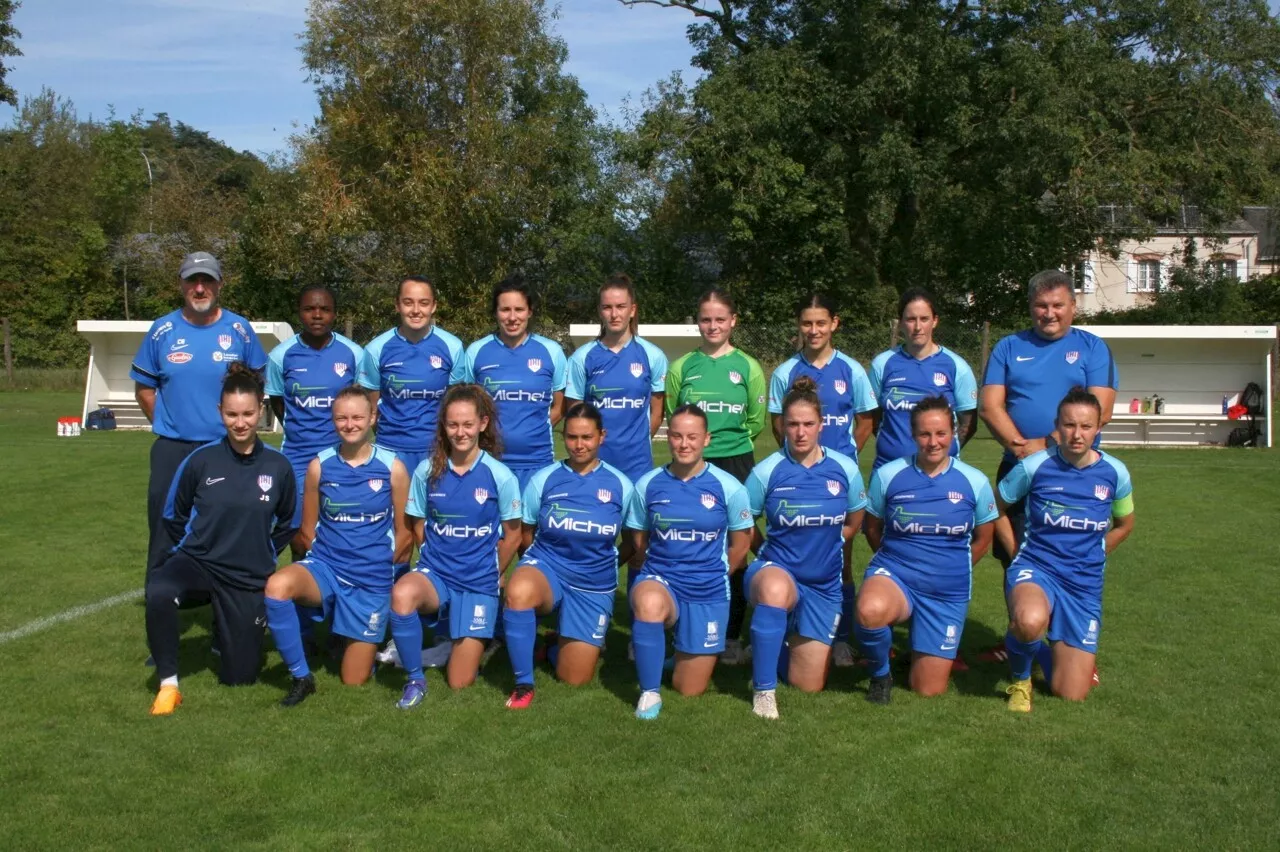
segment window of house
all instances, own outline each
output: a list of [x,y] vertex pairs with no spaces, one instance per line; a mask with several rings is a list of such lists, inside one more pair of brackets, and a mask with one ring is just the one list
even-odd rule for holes
[[1160,289],[1161,263],[1157,260],[1138,260],[1137,265],[1137,292],[1154,293]]
[[1208,265],[1209,272],[1216,277],[1225,278],[1229,278],[1238,277],[1238,265],[1237,260],[1224,258],[1211,260]]
[[1082,258],[1073,263],[1067,265],[1063,271],[1067,272],[1073,279],[1073,288],[1076,293],[1091,293],[1095,290],[1093,269],[1091,261],[1086,258]]

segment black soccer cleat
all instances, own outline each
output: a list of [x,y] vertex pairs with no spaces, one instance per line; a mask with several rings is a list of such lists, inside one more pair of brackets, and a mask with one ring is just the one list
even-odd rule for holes
[[281,707],[292,707],[299,704],[316,691],[314,675],[308,674],[307,676],[293,679],[290,691],[280,703]]
[[881,705],[887,705],[891,702],[892,681],[892,677],[888,675],[881,677],[872,677],[869,684],[866,699],[870,703]]

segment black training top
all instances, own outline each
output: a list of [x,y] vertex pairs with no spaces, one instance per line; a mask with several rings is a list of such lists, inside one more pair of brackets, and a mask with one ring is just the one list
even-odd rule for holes
[[195,449],[180,466],[169,489],[163,515],[179,550],[201,563],[216,579],[246,590],[264,590],[268,576],[275,571],[277,555],[296,533],[293,518],[297,496],[293,470],[283,454],[259,440],[247,456],[234,452],[226,437]]

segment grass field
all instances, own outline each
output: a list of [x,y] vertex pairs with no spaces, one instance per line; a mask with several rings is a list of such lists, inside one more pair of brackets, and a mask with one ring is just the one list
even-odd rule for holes
[[[393,845],[532,849],[773,848],[1275,848],[1280,826],[1280,728],[1276,721],[1279,564],[1280,456],[1266,451],[1121,451],[1136,486],[1138,529],[1110,562],[1100,663],[1103,686],[1079,706],[1040,696],[1030,717],[1015,717],[1003,708],[1004,669],[977,665],[939,699],[921,700],[900,687],[888,709],[866,704],[862,671],[835,671],[828,692],[811,697],[780,688],[781,721],[767,723],[750,714],[749,669],[719,669],[712,693],[694,700],[668,693],[661,720],[643,724],[631,718],[636,692],[622,627],[613,626],[599,683],[574,691],[539,671],[537,702],[521,715],[502,709],[511,674],[501,655],[475,687],[453,694],[433,670],[427,704],[411,714],[395,710],[402,673],[385,670],[364,689],[343,688],[332,670],[319,672],[320,692],[294,711],[277,708],[289,677],[273,652],[262,684],[241,690],[217,687],[207,652],[207,615],[198,612],[183,636],[183,707],[170,719],[146,715],[154,685],[146,658],[140,598],[13,639],[13,632],[38,619],[141,587],[148,434],[110,433],[58,440],[53,421],[80,408],[76,394],[29,393],[0,396],[0,572],[0,791],[0,847],[7,849],[213,847],[374,849]],[[998,564],[989,559],[979,566],[963,647],[972,652],[1004,632]],[[965,453],[969,461],[994,474],[996,445],[979,439]]]

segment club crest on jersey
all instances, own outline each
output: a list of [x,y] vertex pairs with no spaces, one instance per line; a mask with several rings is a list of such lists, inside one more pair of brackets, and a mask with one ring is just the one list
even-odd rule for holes
[[1074,364],[1078,360],[1079,356],[1079,352],[1074,350],[1066,352],[1065,359],[1068,364]]
[[841,395],[845,395],[847,391],[847,383],[843,380],[834,380],[833,386],[837,394]]
[[384,480],[380,479],[374,479],[367,482],[372,491],[378,492],[384,487]]
[[716,504],[716,499],[712,494],[703,492],[700,499],[702,504],[706,509],[710,510],[714,508]]
[[827,489],[831,495],[836,496],[840,493],[841,484],[837,481],[828,479],[826,482]]
[[642,363],[638,362],[632,362],[629,367],[630,372],[635,378],[639,378],[643,373],[644,367]]
[[1110,488],[1105,485],[1095,485],[1094,492],[1096,498],[1101,501],[1104,501],[1108,499],[1110,495]]
[[219,347],[224,351],[229,349],[233,342],[232,336],[228,334],[220,334],[217,339]]
[[270,475],[260,475],[257,480],[259,488],[264,492],[270,491],[273,483],[273,477]]
[[477,503],[483,504],[487,499],[490,493],[484,488],[477,488],[474,492],[474,497]]
[[346,376],[347,369],[347,364],[344,362],[335,362],[333,366],[335,374],[341,378]]
[[741,374],[735,371],[730,371],[728,375],[731,382],[735,384],[741,384],[742,378]]
[[541,369],[542,363],[541,359],[536,358],[532,358],[527,360],[527,365],[531,372],[536,372]]
[[609,502],[612,497],[611,491],[607,489],[599,489],[596,495],[600,502],[605,503]]
[[959,504],[964,498],[962,493],[953,491],[949,491],[947,497],[948,500],[953,504]]
[[935,386],[942,387],[947,384],[947,375],[941,372],[935,372],[933,375],[933,382]]
[[441,369],[443,365],[443,360],[440,356],[436,355],[432,355],[429,360],[431,365],[433,369]]

